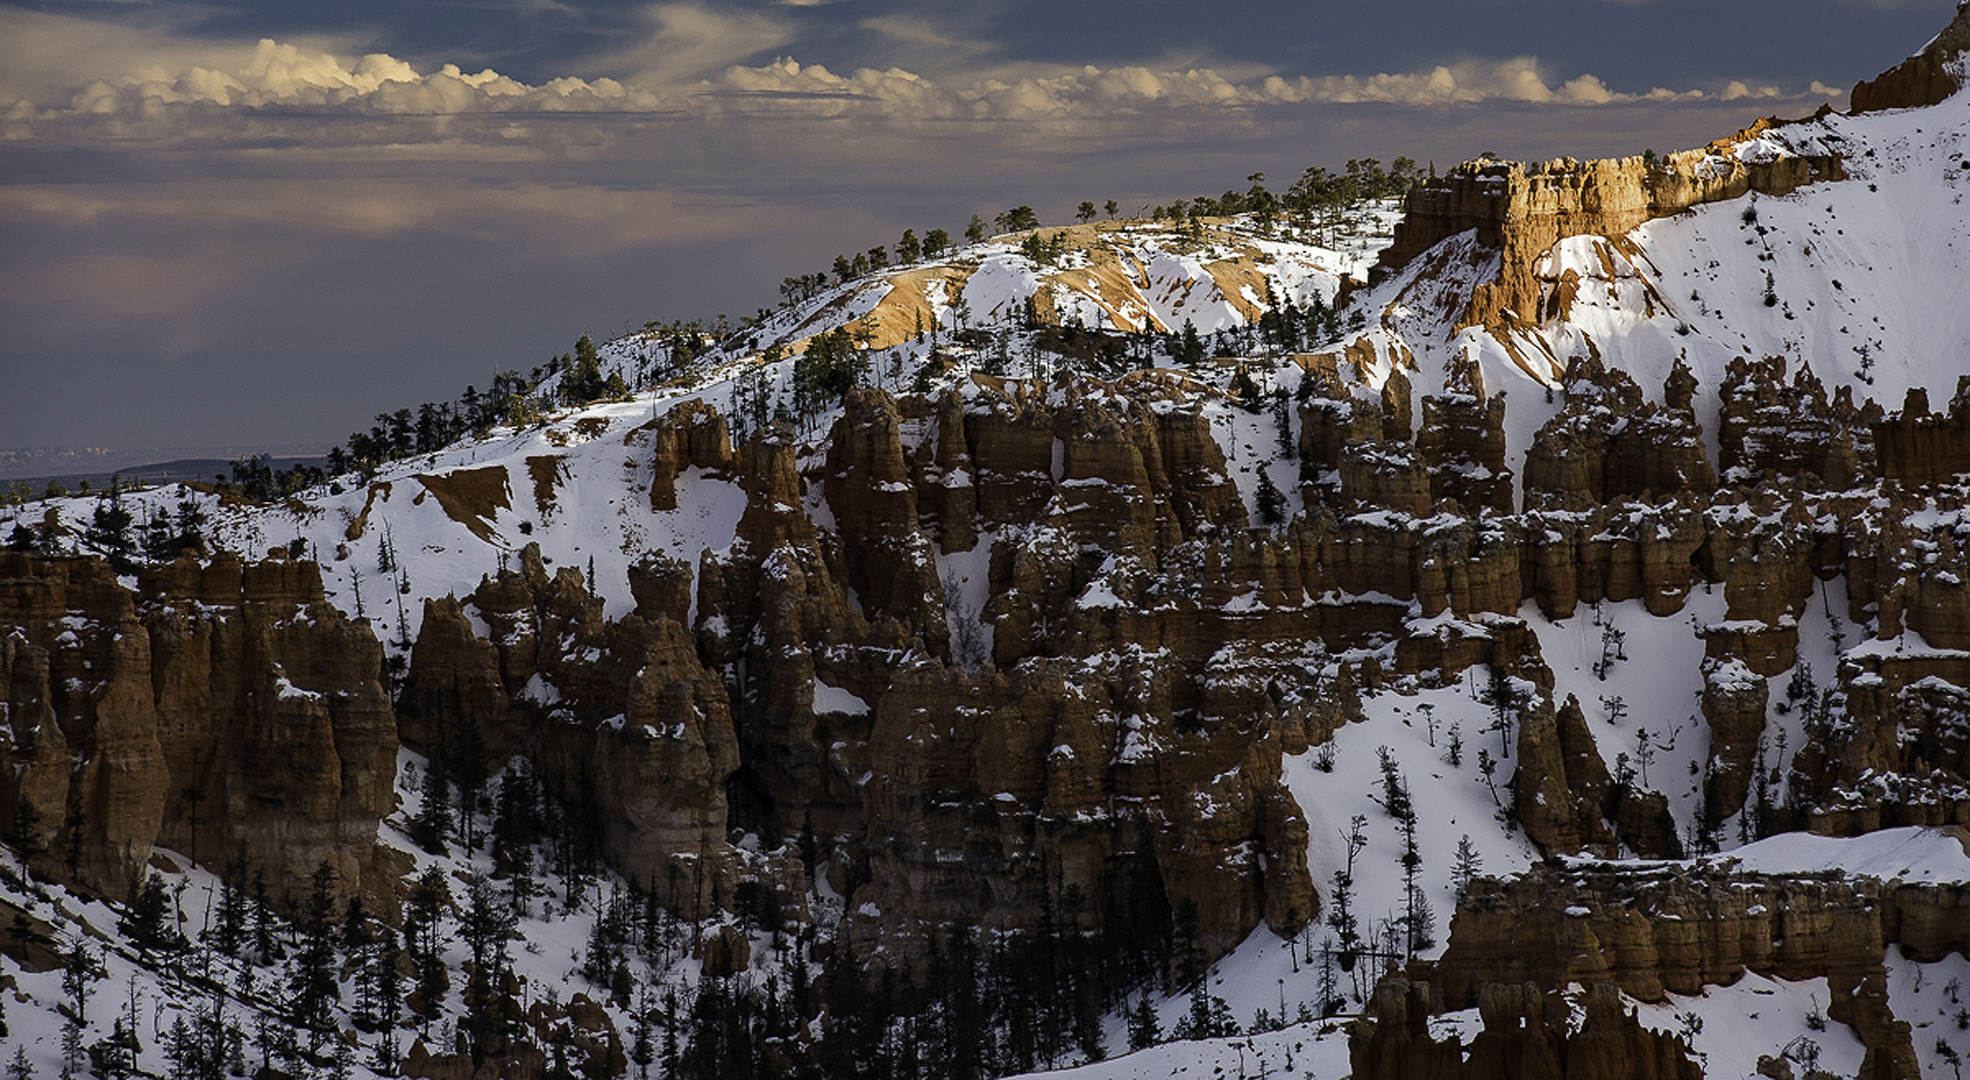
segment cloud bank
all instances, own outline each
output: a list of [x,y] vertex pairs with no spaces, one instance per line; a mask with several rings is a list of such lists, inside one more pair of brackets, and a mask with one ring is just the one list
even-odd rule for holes
[[[607,141],[642,124],[742,119],[847,120],[899,130],[1012,125],[1036,132],[1093,136],[1108,128],[1124,136],[1148,118],[1226,122],[1301,105],[1372,103],[1430,107],[1506,102],[1574,108],[1629,103],[1786,98],[1778,88],[1730,80],[1717,89],[1616,91],[1593,73],[1558,79],[1531,55],[1438,66],[1425,71],[1354,75],[1229,77],[1210,67],[1170,68],[1147,65],[1060,67],[934,77],[897,67],[855,69],[844,74],[787,56],[752,66],[737,61],[787,44],[788,28],[765,14],[726,15],[672,4],[651,9],[649,33],[639,45],[597,58],[594,67],[616,75],[563,76],[531,85],[489,68],[470,73],[449,62],[425,72],[386,52],[350,55],[265,38],[249,46],[213,44],[202,55],[186,40],[160,33],[152,61],[57,91],[46,69],[31,79],[0,82],[0,142],[27,144],[198,145],[352,145],[445,148],[550,146],[559,154],[585,139]],[[35,15],[26,30],[40,41],[36,55],[59,38],[103,37],[99,23]],[[115,56],[135,55],[134,31],[120,31]]]

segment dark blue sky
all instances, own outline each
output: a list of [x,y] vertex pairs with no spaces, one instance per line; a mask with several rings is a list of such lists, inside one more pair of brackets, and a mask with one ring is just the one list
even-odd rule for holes
[[[709,3],[699,6],[716,12],[769,14],[794,26],[801,59],[837,66],[898,64],[935,70],[923,51],[868,32],[866,20],[893,17],[921,20],[988,47],[986,55],[1007,61],[1110,65],[1156,58],[1211,66],[1260,65],[1287,74],[1361,74],[1412,70],[1474,57],[1532,54],[1630,88],[1695,85],[1728,77],[1851,84],[1912,51],[1947,19],[1951,0],[1625,0],[1323,0],[1288,4],[1269,0],[1223,0],[1208,4],[1170,0],[980,0],[962,5],[880,0],[844,0],[825,4]],[[576,73],[584,62],[639,37],[649,3],[587,0],[417,2],[413,0],[348,0],[338,3],[265,2],[233,6],[191,5],[168,19],[204,36],[242,38],[330,35],[360,41],[416,63],[488,65],[529,83]],[[160,16],[133,15],[126,0],[99,3],[51,1],[7,6],[141,23]]]
[[1446,164],[1489,148],[1516,157],[1590,156],[1697,144],[1767,113],[1801,115],[1915,50],[1948,20],[1952,0],[1522,0],[1282,3],[987,0],[962,6],[875,0],[810,3],[355,2],[331,4],[0,3],[0,413],[0,446],[173,446],[334,442],[378,411],[447,395],[501,367],[531,367],[587,330],[613,332],[648,319],[745,312],[773,303],[780,278],[825,266],[832,256],[1023,202],[1060,221],[1082,197],[1136,204],[1225,189],[1257,169],[1285,181],[1308,165],[1403,154]]

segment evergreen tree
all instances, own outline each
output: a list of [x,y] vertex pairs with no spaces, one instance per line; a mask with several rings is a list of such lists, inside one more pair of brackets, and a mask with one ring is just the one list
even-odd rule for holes
[[252,898],[254,942],[257,961],[262,967],[284,957],[284,952],[275,933],[274,915],[268,899],[264,869],[255,869],[253,876],[253,893]]
[[84,941],[77,940],[65,962],[62,985],[68,1004],[60,1042],[63,1064],[62,1074],[65,1078],[79,1076],[86,1057],[83,1039],[88,1024],[87,1007],[91,991],[91,983],[105,975],[99,960]]
[[628,1056],[637,1067],[639,1080],[648,1080],[649,1067],[656,1059],[656,1050],[651,1019],[652,1008],[647,997],[640,1001],[635,1013],[635,1034]]
[[447,841],[453,830],[450,800],[450,789],[445,769],[441,763],[444,755],[441,748],[427,763],[421,782],[419,811],[415,823],[418,842],[429,854],[442,855],[447,851]]
[[447,762],[451,780],[459,795],[459,838],[469,852],[477,848],[476,826],[478,809],[482,800],[489,777],[489,753],[477,720],[467,716],[459,728]]
[[177,928],[167,886],[161,874],[153,871],[148,877],[132,885],[132,893],[126,917],[120,922],[120,929],[138,949],[147,952],[173,952],[184,947],[186,941]]
[[1361,943],[1358,920],[1352,909],[1355,859],[1367,845],[1365,833],[1366,817],[1357,814],[1350,820],[1350,831],[1343,835],[1346,851],[1346,863],[1334,872],[1333,907],[1327,921],[1339,937],[1339,953],[1341,970],[1350,972],[1354,970]]
[[1280,525],[1284,520],[1285,498],[1270,477],[1269,472],[1261,469],[1256,498],[1261,522],[1268,526]]
[[93,511],[92,522],[85,532],[85,540],[101,554],[118,574],[132,574],[136,568],[136,543],[131,533],[134,517],[120,500],[120,485],[113,479],[108,494],[97,501]]
[[460,933],[471,953],[473,966],[466,992],[467,1024],[475,1064],[482,1063],[488,1055],[502,1052],[506,1039],[502,984],[509,964],[508,941],[518,921],[507,904],[500,899],[489,881],[475,872],[467,883],[467,907],[460,925]]
[[347,964],[356,970],[356,999],[354,1020],[359,1030],[373,1030],[376,1024],[377,1000],[376,971],[370,954],[376,940],[360,894],[352,895],[345,912],[340,929],[342,952]]
[[1461,900],[1470,883],[1481,870],[1482,860],[1471,840],[1469,834],[1464,834],[1460,839],[1453,857],[1452,878],[1456,896]]
[[445,992],[451,989],[451,976],[446,969],[444,955],[439,951],[438,914],[451,904],[451,888],[445,884],[445,874],[434,866],[426,869],[411,887],[409,908],[404,917],[404,947],[417,974],[417,1001],[414,1006],[425,1019],[427,1027],[444,1000]]
[[105,1080],[122,1080],[136,1072],[137,1054],[140,1049],[135,1030],[122,1016],[114,1020],[111,1035],[90,1046],[89,1055],[95,1064],[95,1074]]
[[397,966],[400,950],[395,931],[387,924],[380,924],[375,948],[371,951],[372,983],[374,990],[374,1018],[378,1034],[373,1067],[377,1071],[389,1076],[398,1066],[395,1030],[402,1004],[401,977]]
[[1193,322],[1186,320],[1176,353],[1175,359],[1180,366],[1193,367],[1202,363],[1204,356],[1204,346]]
[[332,1004],[340,999],[336,944],[332,929],[332,916],[337,874],[332,864],[324,860],[312,876],[310,895],[302,914],[303,943],[289,978],[289,1011],[296,1024],[309,1032],[311,1049],[319,1046],[321,1038],[333,1025]]
[[1136,1007],[1129,1015],[1128,1027],[1130,1051],[1137,1051],[1157,1044],[1161,1038],[1158,1016],[1149,996],[1147,991],[1140,996]]

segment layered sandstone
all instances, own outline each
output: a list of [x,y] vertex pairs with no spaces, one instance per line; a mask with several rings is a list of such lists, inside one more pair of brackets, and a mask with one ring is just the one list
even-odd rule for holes
[[1630,244],[1623,236],[1646,221],[1675,214],[1699,204],[1738,198],[1750,192],[1782,196],[1810,183],[1842,178],[1840,159],[1831,156],[1739,155],[1737,147],[1773,125],[1761,120],[1759,125],[1700,150],[1678,152],[1661,159],[1628,158],[1585,161],[1558,159],[1540,164],[1476,160],[1411,190],[1392,245],[1379,258],[1376,275],[1391,274],[1447,238],[1474,229],[1479,243],[1502,254],[1498,280],[1478,286],[1460,322],[1460,326],[1501,326],[1514,321],[1537,323],[1545,314],[1546,295],[1536,273],[1537,262],[1560,240],[1569,236],[1596,235],[1617,246]]
[[393,808],[397,740],[394,716],[382,682],[382,650],[365,621],[348,619],[326,602],[316,565],[277,559],[247,565],[224,553],[205,563],[189,557],[145,571],[132,592],[95,558],[41,559],[0,553],[0,625],[9,628],[0,656],[11,736],[0,776],[0,811],[9,837],[41,872],[120,899],[143,872],[155,845],[165,844],[217,869],[243,854],[247,868],[273,884],[273,900],[300,901],[282,886],[307,880],[323,862],[333,868],[345,896],[364,882],[390,909],[395,890],[377,877],[376,823]]
[[1935,39],[1908,60],[1873,79],[1858,82],[1849,96],[1853,113],[1926,106],[1939,103],[1954,95],[1963,85],[1965,73],[1962,66],[1962,55],[1970,50],[1970,4],[1959,3],[1955,18]]
[[1361,1080],[1452,1080],[1503,1077],[1546,1080],[1696,1080],[1704,1074],[1682,1037],[1643,1028],[1612,983],[1597,984],[1586,997],[1584,1021],[1575,1029],[1567,1002],[1534,983],[1486,983],[1477,1001],[1483,1028],[1470,1045],[1433,1038],[1427,1022],[1439,1001],[1430,983],[1392,977],[1377,985],[1370,1018],[1358,1024],[1350,1039],[1352,1074]]
[[1492,985],[1525,983],[1544,991],[1609,983],[1641,1001],[1662,1001],[1666,994],[1699,995],[1705,986],[1733,984],[1746,970],[1782,980],[1825,978],[1831,994],[1826,1016],[1851,1027],[1868,1051],[1861,1076],[1912,1076],[1915,1062],[1908,1025],[1888,1010],[1884,954],[1892,944],[1917,957],[1936,958],[1968,944],[1963,923],[1949,915],[1966,901],[1962,886],[1875,880],[1841,875],[1777,876],[1740,872],[1726,859],[1689,865],[1581,864],[1539,867],[1509,882],[1485,879],[1473,884],[1457,908],[1447,952],[1426,971],[1441,999],[1436,1009],[1481,1006]]

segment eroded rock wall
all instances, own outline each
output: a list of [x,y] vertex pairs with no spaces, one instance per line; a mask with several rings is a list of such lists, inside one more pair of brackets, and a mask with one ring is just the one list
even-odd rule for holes
[[1772,125],[1762,120],[1756,126],[1704,149],[1679,152],[1652,161],[1640,157],[1583,161],[1565,158],[1531,165],[1483,160],[1464,164],[1444,176],[1415,187],[1407,197],[1404,216],[1376,268],[1378,275],[1392,272],[1451,236],[1475,229],[1479,243],[1502,254],[1498,280],[1478,286],[1460,322],[1460,326],[1498,326],[1514,320],[1536,324],[1542,317],[1546,294],[1536,273],[1536,264],[1559,240],[1571,236],[1599,236],[1616,245],[1627,244],[1622,236],[1650,219],[1672,215],[1699,204],[1737,198],[1753,191],[1780,196],[1810,183],[1843,176],[1837,157],[1782,156],[1741,160],[1734,148]]
[[306,881],[323,861],[334,867],[344,896],[363,883],[391,909],[395,891],[377,872],[376,827],[393,806],[398,734],[382,677],[382,650],[365,621],[348,619],[325,601],[317,566],[279,559],[247,564],[223,554],[205,563],[189,557],[141,573],[136,590],[126,588],[100,560],[0,553],[0,685],[6,688],[7,747],[0,775],[0,822],[39,872],[121,899],[161,843],[219,870],[243,852],[248,870],[266,875],[275,901],[293,900],[280,884]]

